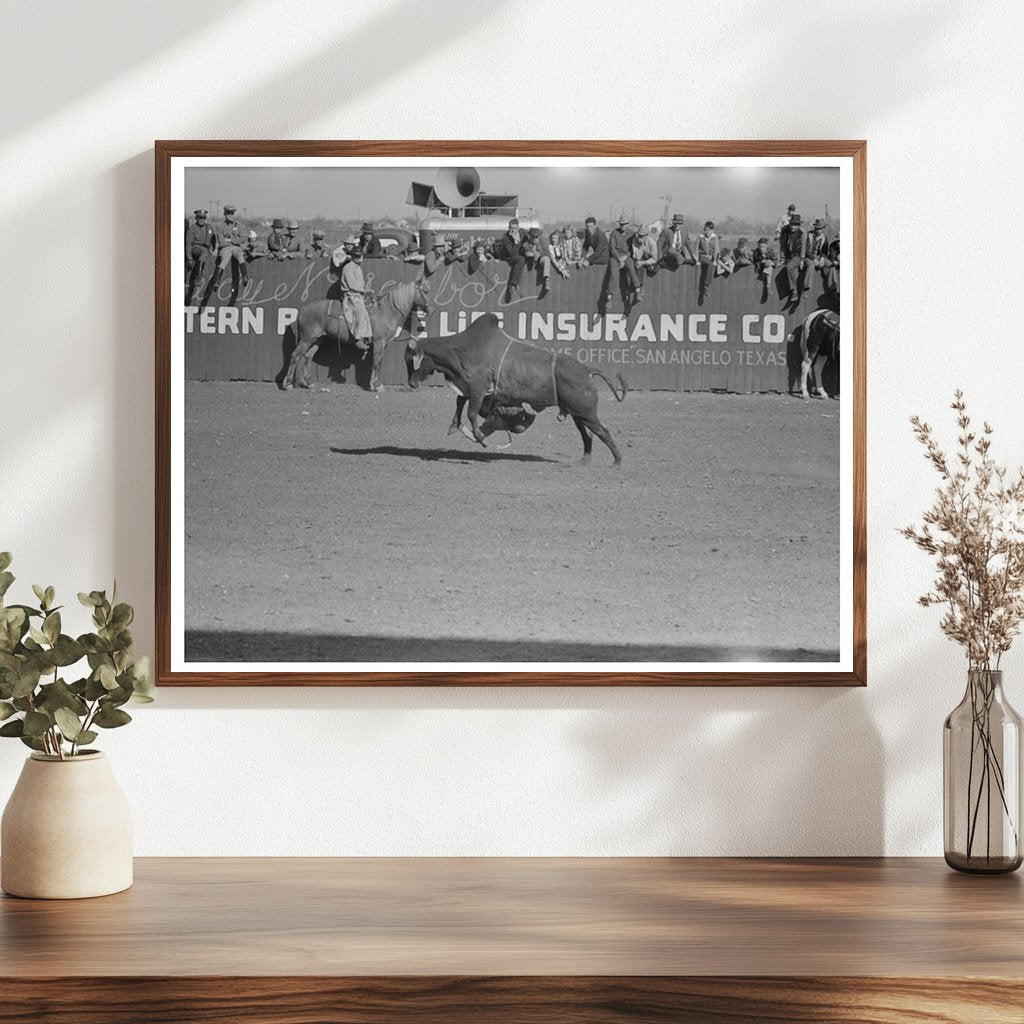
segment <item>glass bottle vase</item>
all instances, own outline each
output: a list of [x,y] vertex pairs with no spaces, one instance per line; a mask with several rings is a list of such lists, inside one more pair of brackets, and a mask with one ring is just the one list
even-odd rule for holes
[[1001,670],[971,669],[968,674],[968,685],[963,699],[944,722],[944,850],[946,863],[956,870],[973,873],[1004,873],[1016,870],[1022,864],[1021,827],[1021,719],[1004,697]]

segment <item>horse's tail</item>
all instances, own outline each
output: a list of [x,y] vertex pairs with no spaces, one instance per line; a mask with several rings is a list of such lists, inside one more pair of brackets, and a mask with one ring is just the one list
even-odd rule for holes
[[622,402],[625,397],[627,389],[627,385],[622,373],[617,373],[616,378],[621,389],[621,394],[617,392],[615,387],[611,380],[600,370],[587,371],[591,377],[598,376],[605,381],[611,390],[613,395],[618,402]]

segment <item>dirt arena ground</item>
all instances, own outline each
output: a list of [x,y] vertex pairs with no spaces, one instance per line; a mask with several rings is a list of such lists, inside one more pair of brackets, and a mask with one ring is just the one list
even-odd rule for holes
[[575,466],[582,449],[577,429],[548,410],[505,451],[477,447],[461,436],[446,436],[455,396],[446,388],[390,389],[380,398],[350,385],[286,393],[269,384],[189,382],[186,386],[186,658],[207,661],[731,661],[836,660],[839,646],[839,403],[768,395],[629,393],[621,405],[601,386],[600,411],[622,449],[623,465],[616,471],[606,448],[595,438],[593,465]]

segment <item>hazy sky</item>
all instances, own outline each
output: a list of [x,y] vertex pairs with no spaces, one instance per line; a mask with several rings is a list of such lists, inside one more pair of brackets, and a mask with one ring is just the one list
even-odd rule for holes
[[[731,215],[758,220],[777,220],[792,201],[805,217],[823,215],[826,202],[834,218],[839,214],[839,171],[835,168],[697,168],[483,167],[479,169],[483,192],[519,194],[521,210],[532,208],[543,223],[570,218],[579,221],[592,212],[602,223],[621,211],[647,221],[661,216],[666,200],[662,196],[672,196],[669,209],[695,218],[716,220]],[[411,180],[432,183],[439,167],[430,167],[330,168],[187,168],[185,172],[185,205],[188,212],[196,208],[218,210],[225,201],[247,210],[247,216],[311,218],[319,214],[333,219],[414,217],[416,209],[405,204]]]

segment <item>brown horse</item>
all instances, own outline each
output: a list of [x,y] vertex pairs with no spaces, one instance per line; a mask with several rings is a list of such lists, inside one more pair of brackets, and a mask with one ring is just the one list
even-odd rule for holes
[[[336,340],[341,344],[355,344],[343,314],[340,300],[316,300],[299,308],[295,329],[297,341],[281,386],[285,390],[291,389],[298,375],[299,386],[310,389],[309,366],[324,337]],[[380,369],[386,347],[389,341],[400,333],[414,308],[429,313],[429,282],[421,279],[398,285],[380,296],[370,314],[372,328],[373,364],[369,390],[382,391],[383,385],[380,380]]]

